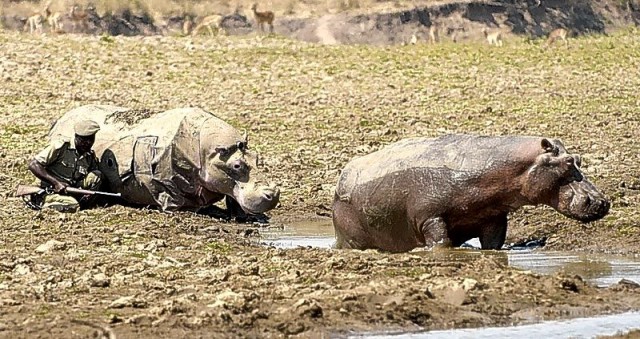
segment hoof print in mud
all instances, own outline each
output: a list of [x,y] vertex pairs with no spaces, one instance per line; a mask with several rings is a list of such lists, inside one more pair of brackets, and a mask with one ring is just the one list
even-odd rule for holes
[[74,122],[90,118],[100,125],[101,129],[96,138],[94,149],[100,160],[100,169],[107,179],[110,190],[121,194],[126,203],[147,206],[155,206],[163,210],[206,210],[226,197],[227,212],[224,216],[230,219],[235,216],[237,220],[266,220],[260,217],[263,212],[271,210],[279,203],[280,190],[273,184],[266,184],[257,169],[257,155],[249,149],[246,136],[213,114],[198,108],[180,108],[158,113],[147,111],[141,112],[122,107],[102,105],[87,105],[72,110],[57,120],[49,133],[50,138],[72,138]]
[[373,248],[394,252],[403,252],[418,247],[440,244],[458,246],[473,238],[479,237],[482,249],[502,249],[507,229],[507,214],[525,205],[547,205],[569,218],[585,222],[597,220],[608,214],[610,202],[600,190],[585,177],[580,168],[581,160],[579,155],[568,153],[561,141],[542,137],[507,136],[497,137],[466,135],[446,135],[438,138],[415,138],[402,140],[378,151],[352,160],[345,167],[338,181],[334,200],[333,219],[337,240],[336,247],[362,249]]

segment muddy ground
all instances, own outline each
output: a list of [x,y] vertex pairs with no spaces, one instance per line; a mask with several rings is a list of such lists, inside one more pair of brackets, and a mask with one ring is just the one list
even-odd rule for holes
[[501,49],[478,43],[378,47],[370,46],[322,46],[275,36],[254,35],[188,39],[164,36],[138,37],[74,35],[36,36],[8,31],[0,32],[0,196],[0,337],[89,337],[95,330],[85,324],[108,325],[119,337],[264,337],[342,335],[355,332],[432,329],[509,324],[625,311],[640,308],[640,288],[629,282],[601,289],[585,283],[580,276],[560,274],[545,276],[509,268],[502,253],[487,252],[461,261],[444,252],[420,252],[404,254],[312,249],[281,250],[257,245],[263,226],[235,224],[186,213],[171,214],[114,206],[68,214],[30,211],[11,194],[18,183],[31,183],[26,161],[46,144],[45,135],[52,121],[72,108],[89,103],[115,104],[142,110],[162,110],[184,106],[201,106],[250,134],[250,146],[261,153],[266,171],[282,188],[281,206],[269,213],[272,227],[280,227],[296,220],[328,217],[338,171],[354,156],[371,152],[400,138],[459,132],[494,135],[511,134],[538,135],[561,138],[570,151],[582,154],[584,172],[613,200],[610,215],[589,225],[572,221],[545,207],[525,208],[510,216],[508,243],[546,236],[546,249],[638,254],[640,187],[639,123],[640,45],[636,29],[622,29],[608,36],[590,35],[570,39],[568,47],[541,48],[540,42],[515,37]]

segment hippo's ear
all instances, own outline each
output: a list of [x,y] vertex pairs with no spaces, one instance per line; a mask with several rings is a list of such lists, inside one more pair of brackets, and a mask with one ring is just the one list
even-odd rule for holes
[[541,146],[545,151],[546,152],[553,152],[554,150],[554,146],[547,138],[543,138],[541,141]]

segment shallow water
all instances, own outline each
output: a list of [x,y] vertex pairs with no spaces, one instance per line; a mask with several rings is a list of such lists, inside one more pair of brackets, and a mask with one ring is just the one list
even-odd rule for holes
[[416,339],[420,338],[439,339],[458,339],[467,338],[471,339],[518,338],[593,338],[597,336],[613,335],[617,333],[623,333],[640,328],[640,312],[628,312],[622,314],[583,318],[577,318],[561,321],[546,321],[535,324],[506,327],[492,327],[435,331],[416,333],[392,334],[370,334],[353,336],[349,338],[360,338],[364,337],[381,339],[385,338],[394,339]]
[[[569,274],[577,274],[600,287],[605,287],[618,282],[624,278],[640,282],[640,259],[629,256],[619,256],[600,254],[587,254],[567,252],[547,251],[532,249],[494,252],[496,256],[504,256],[505,264],[525,270],[543,274],[550,274],[562,271]],[[263,243],[280,248],[308,247],[331,248],[335,242],[335,235],[331,220],[305,221],[289,224],[283,229],[266,230],[262,232],[263,238]],[[448,260],[457,261],[472,260],[483,252],[476,248],[466,248],[462,249],[454,249],[442,255]],[[470,240],[467,244],[474,247],[479,247],[478,238]],[[423,253],[431,253],[429,250]]]
[[[475,257],[491,253],[510,266],[542,274],[550,274],[561,271],[571,274],[577,274],[600,287],[605,287],[618,282],[624,278],[640,283],[640,258],[599,254],[585,254],[568,252],[546,251],[534,249],[499,251],[479,251],[479,239],[472,239],[466,244],[477,248],[462,248],[438,253],[444,260],[455,261],[463,261],[474,260]],[[563,321],[548,321],[536,324],[508,327],[461,329],[415,333],[366,335],[366,337],[404,339],[409,338],[507,338],[543,336],[547,338],[590,338],[602,335],[608,335],[640,328],[640,311],[614,315],[574,319]],[[264,244],[281,248],[310,247],[331,248],[335,242],[335,235],[331,220],[300,221],[287,225],[283,228],[261,231]],[[425,251],[414,252],[432,255],[433,251]]]

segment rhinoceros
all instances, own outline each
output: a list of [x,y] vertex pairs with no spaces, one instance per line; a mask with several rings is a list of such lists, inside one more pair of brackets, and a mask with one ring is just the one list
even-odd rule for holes
[[209,112],[199,108],[179,108],[157,113],[107,105],[86,105],[69,111],[56,121],[49,132],[50,140],[61,138],[73,138],[73,127],[75,122],[85,119],[95,120],[100,126],[93,148],[100,161],[99,168],[104,175],[110,190],[121,194],[123,199],[130,204],[154,206],[166,211],[183,209],[194,210],[209,206],[225,197],[229,197],[247,213],[256,214],[273,209],[279,201],[279,189],[273,184],[266,184],[257,171],[257,155],[248,149],[247,138],[230,125]]
[[507,214],[524,205],[548,205],[567,217],[586,222],[600,219],[608,213],[610,204],[605,195],[584,176],[580,169],[581,160],[578,155],[569,154],[560,140],[541,137],[510,136],[496,137],[468,135],[448,135],[437,138],[414,138],[402,140],[370,154],[352,160],[345,166],[337,183],[333,207],[333,221],[337,238],[336,247],[362,249],[372,248],[395,252],[407,251],[417,247],[432,246],[439,243],[456,247],[477,236],[483,249],[500,249],[504,243],[507,229]]

